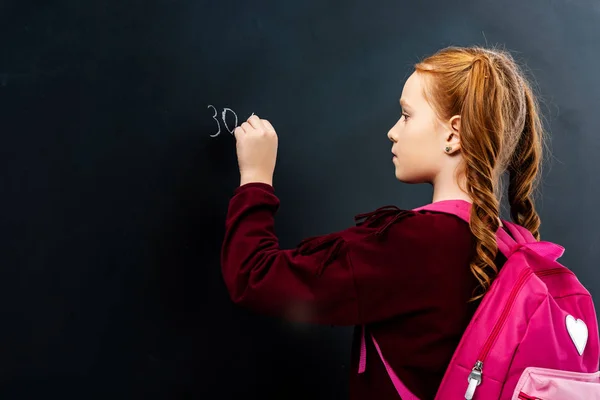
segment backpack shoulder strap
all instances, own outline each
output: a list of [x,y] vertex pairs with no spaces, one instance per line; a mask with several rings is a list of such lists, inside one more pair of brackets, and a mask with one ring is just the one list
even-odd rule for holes
[[[402,400],[419,400],[402,382],[395,373],[383,355],[378,343],[373,335],[369,332],[369,336],[373,343],[378,353],[395,388]],[[359,374],[364,372],[366,367],[366,330],[365,325],[362,325],[361,350],[359,369]]]

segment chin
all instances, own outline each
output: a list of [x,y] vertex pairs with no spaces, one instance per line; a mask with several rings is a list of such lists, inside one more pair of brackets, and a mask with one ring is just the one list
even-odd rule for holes
[[421,176],[412,176],[404,175],[396,173],[396,176],[397,180],[403,183],[410,184],[417,184],[428,183],[431,181],[425,177]]
[[419,183],[419,182],[413,179],[396,175],[396,179],[401,182],[407,184],[414,184]]

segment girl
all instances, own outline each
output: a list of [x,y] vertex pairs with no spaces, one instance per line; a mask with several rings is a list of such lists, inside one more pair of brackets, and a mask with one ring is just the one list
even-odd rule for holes
[[362,326],[374,336],[390,366],[408,389],[421,399],[433,399],[456,347],[478,304],[505,261],[496,244],[495,233],[499,227],[500,179],[505,170],[509,175],[508,199],[513,221],[527,228],[539,239],[540,220],[535,210],[532,193],[542,158],[542,129],[536,100],[524,75],[509,53],[477,47],[443,49],[415,65],[415,70],[405,83],[400,100],[403,115],[388,132],[397,180],[409,183],[430,183],[433,187],[433,202],[454,201],[463,202],[471,209],[470,224],[450,214],[385,207],[356,217],[356,225],[340,232],[306,239],[294,249],[281,250],[274,229],[274,217],[279,205],[272,183],[277,147],[277,136],[271,123],[254,115],[235,130],[241,182],[230,201],[222,250],[222,273],[232,300],[262,313],[318,324],[355,325],[350,382],[350,399],[397,399],[398,395],[372,342],[367,343],[366,369],[359,374]]

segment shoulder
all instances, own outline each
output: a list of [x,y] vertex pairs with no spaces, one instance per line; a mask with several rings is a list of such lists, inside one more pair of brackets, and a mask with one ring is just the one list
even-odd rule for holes
[[470,232],[468,224],[456,215],[442,212],[423,210],[416,211],[409,209],[401,209],[395,206],[383,206],[374,211],[355,216],[356,226],[356,231],[355,239],[359,239],[362,237],[380,236],[384,235],[389,236],[408,236],[415,239],[423,238],[442,237],[455,234],[462,234]]
[[[423,210],[419,211],[413,211],[414,217],[410,223],[411,224],[410,228],[418,229],[425,236],[446,236],[450,234],[465,233],[470,232],[469,224],[458,216],[451,214],[442,212]],[[399,228],[409,228],[408,224],[405,226]]]
[[[417,211],[392,207],[378,209],[370,214],[366,220],[358,223],[356,227],[345,232],[344,239],[355,253],[361,253],[366,257],[371,258],[373,253],[387,254],[391,257],[401,253],[406,256],[413,255],[425,260],[430,256],[439,257],[439,253],[454,254],[462,259],[465,254],[470,254],[473,238],[468,223],[456,216],[448,213],[424,210]],[[361,214],[362,218],[368,214]]]
[[[394,212],[389,211],[378,219],[371,217],[371,224],[365,227],[358,225],[353,236],[349,230],[345,242],[350,262],[355,272],[357,281],[361,286],[372,284],[378,292],[377,296],[400,292],[410,293],[409,299],[425,295],[434,298],[436,293],[470,293],[472,281],[469,266],[473,253],[473,236],[467,223],[455,215],[427,210],[404,210],[398,209]],[[464,298],[461,294],[452,298]]]

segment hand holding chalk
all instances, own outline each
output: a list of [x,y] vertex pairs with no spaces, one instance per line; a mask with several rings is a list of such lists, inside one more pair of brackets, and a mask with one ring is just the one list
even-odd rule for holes
[[261,119],[253,113],[241,126],[236,128],[234,132],[236,140],[236,148],[241,180],[241,185],[252,182],[263,182],[272,185],[273,175],[276,161],[278,142],[278,137],[274,128],[268,120]]

